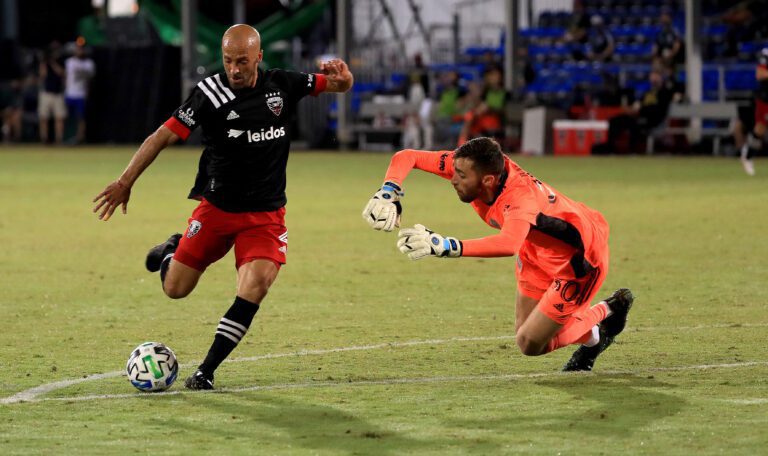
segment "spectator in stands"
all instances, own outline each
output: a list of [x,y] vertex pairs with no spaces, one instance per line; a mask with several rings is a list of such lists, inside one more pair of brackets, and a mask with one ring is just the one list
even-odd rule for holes
[[630,136],[630,149],[639,144],[655,128],[665,120],[670,106],[675,96],[675,88],[667,81],[659,70],[655,69],[649,74],[650,89],[624,114],[609,119],[609,128],[607,142],[593,146],[593,154],[616,153],[619,138],[627,131]]
[[414,57],[414,65],[408,76],[409,83],[406,96],[409,104],[414,108],[406,114],[403,120],[403,148],[428,149],[432,148],[434,134],[431,122],[431,116],[433,105],[433,100],[429,98],[430,90],[429,72],[424,65],[421,55],[417,53]]
[[65,97],[67,109],[69,114],[78,120],[76,136],[73,142],[76,144],[82,143],[85,138],[86,121],[85,116],[86,102],[88,91],[88,85],[95,72],[95,66],[93,60],[87,57],[84,47],[78,43],[75,49],[74,55],[65,61],[66,78]]
[[603,82],[593,96],[593,102],[595,106],[610,107],[626,106],[630,103],[629,89],[622,88],[619,82],[618,76],[605,71],[602,75],[602,80]]
[[615,47],[615,41],[612,34],[605,26],[603,18],[599,15],[593,15],[591,19],[591,29],[589,35],[586,55],[588,60],[595,62],[609,62],[612,58]]
[[425,95],[429,97],[430,91],[430,83],[428,70],[424,65],[422,56],[419,52],[414,55],[414,61],[412,69],[409,73],[409,77],[411,82],[417,81],[421,86]]
[[574,7],[568,27],[563,37],[563,43],[569,47],[572,58],[578,61],[585,60],[587,57],[585,52],[585,48],[588,42],[590,25],[590,18],[586,13],[581,1],[577,0],[574,3]]
[[503,86],[503,75],[501,69],[497,67],[489,67],[484,76],[484,84],[477,104],[467,111],[464,117],[464,123],[459,140],[459,145],[475,137],[485,136],[503,139],[504,133],[504,127],[505,109],[510,99],[510,95]]
[[586,44],[590,25],[590,18],[586,13],[583,3],[579,0],[575,0],[570,22],[564,35],[563,40],[565,43]]
[[441,84],[443,88],[439,91],[434,123],[435,139],[437,147],[453,147],[455,144],[463,124],[463,117],[465,101],[465,97],[467,93],[466,89],[460,85],[460,81],[459,74],[455,71],[450,71],[441,75]]
[[0,81],[0,122],[2,134],[2,140],[5,142],[17,142],[21,140],[22,110],[22,79],[17,80]]
[[663,64],[670,67],[674,67],[674,65],[682,61],[683,42],[680,35],[673,26],[672,16],[669,12],[665,11],[661,15],[660,20],[661,28],[655,38],[652,52],[654,59],[660,59]]
[[45,145],[49,140],[49,118],[54,117],[55,143],[59,145],[63,142],[64,124],[67,114],[64,97],[64,80],[66,73],[61,61],[58,43],[53,42],[44,53],[39,66],[39,72],[41,83],[41,89],[38,102],[38,110],[40,133],[40,139]]
[[38,99],[39,97],[39,86],[38,79],[35,73],[30,73],[22,80],[21,93],[21,98],[22,102],[21,111],[21,141],[30,140],[34,140],[39,137]]
[[725,55],[733,57],[738,55],[739,47],[740,43],[748,42],[754,40],[758,31],[764,27],[763,23],[767,20],[764,1],[752,0],[747,0],[739,2],[732,6],[722,15],[722,19],[728,26],[725,39],[726,43],[726,48]]

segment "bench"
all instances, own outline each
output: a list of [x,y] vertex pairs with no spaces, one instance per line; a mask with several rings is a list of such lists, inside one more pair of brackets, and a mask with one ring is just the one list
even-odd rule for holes
[[[353,127],[353,131],[357,136],[360,150],[392,150],[392,146],[398,146],[403,131],[402,122],[406,115],[418,112],[419,107],[409,103],[396,101],[388,101],[382,102],[366,101],[361,103],[360,110],[358,114],[358,121]],[[388,120],[392,124],[381,123],[380,118]]]
[[[713,154],[719,155],[721,139],[731,135],[733,130],[733,123],[738,117],[738,107],[736,103],[720,102],[705,102],[707,103],[671,104],[666,120],[662,124],[651,132],[647,138],[646,153],[650,154],[654,152],[655,139],[668,134],[689,134],[694,130],[689,121],[694,119],[709,120],[723,123],[727,121],[728,126],[701,126],[701,137],[714,137],[714,147]],[[669,126],[669,120],[683,120],[688,121],[688,126],[676,127]]]

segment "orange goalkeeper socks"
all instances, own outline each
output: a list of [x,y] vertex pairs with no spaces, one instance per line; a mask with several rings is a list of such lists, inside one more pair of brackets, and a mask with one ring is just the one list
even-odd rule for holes
[[579,311],[573,314],[560,331],[552,338],[547,347],[547,353],[575,343],[585,344],[589,343],[593,337],[592,328],[607,317],[609,309],[606,303],[602,301],[593,306]]

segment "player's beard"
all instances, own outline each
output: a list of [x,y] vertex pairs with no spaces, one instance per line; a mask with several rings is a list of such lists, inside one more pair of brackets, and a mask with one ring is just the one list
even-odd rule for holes
[[477,195],[473,194],[469,194],[461,191],[460,189],[456,188],[455,189],[460,200],[465,203],[470,203],[476,199]]

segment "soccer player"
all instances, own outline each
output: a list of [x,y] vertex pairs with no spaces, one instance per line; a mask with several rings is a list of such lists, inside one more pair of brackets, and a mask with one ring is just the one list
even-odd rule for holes
[[286,173],[291,133],[291,119],[301,98],[326,92],[346,92],[353,86],[353,76],[344,61],[333,59],[321,65],[322,74],[308,74],[277,69],[263,70],[257,68],[262,59],[260,34],[248,25],[239,24],[231,27],[224,33],[222,41],[224,71],[201,80],[180,108],[142,144],[121,176],[105,188],[94,200],[99,218],[106,221],[120,205],[126,214],[131,189],[138,178],[163,149],[180,139],[185,140],[193,129],[202,126],[205,149],[201,157],[198,174],[189,198],[201,200],[189,219],[189,225],[184,235],[176,234],[150,250],[146,259],[146,267],[151,272],[159,271],[163,290],[172,299],[183,298],[191,292],[207,267],[221,258],[234,246],[238,277],[236,298],[219,323],[210,349],[204,361],[184,385],[191,389],[213,389],[215,370],[243,338],[286,257],[287,249],[287,231],[284,224]]
[[754,128],[747,134],[747,139],[740,151],[741,162],[746,173],[752,177],[755,173],[753,159],[753,155],[762,148],[762,140],[766,134],[768,121],[768,48],[763,48],[760,53],[758,59],[758,64],[755,73],[758,85],[755,95]]
[[442,236],[419,224],[400,230],[397,245],[412,260],[433,256],[444,258],[473,257],[503,257],[517,255],[516,341],[522,353],[529,356],[541,355],[574,343],[582,343],[564,367],[566,371],[591,370],[598,355],[608,347],[623,329],[634,298],[629,289],[620,289],[594,306],[589,305],[606,277],[609,260],[608,241],[609,227],[600,213],[563,195],[525,171],[503,154],[497,142],[482,136],[469,141],[453,151],[436,152],[404,150],[394,154],[385,177],[385,183],[366,205],[362,216],[374,229],[388,231],[400,225],[402,182],[414,167],[450,180],[460,200],[471,205],[484,221],[501,233],[478,239],[461,240]]

